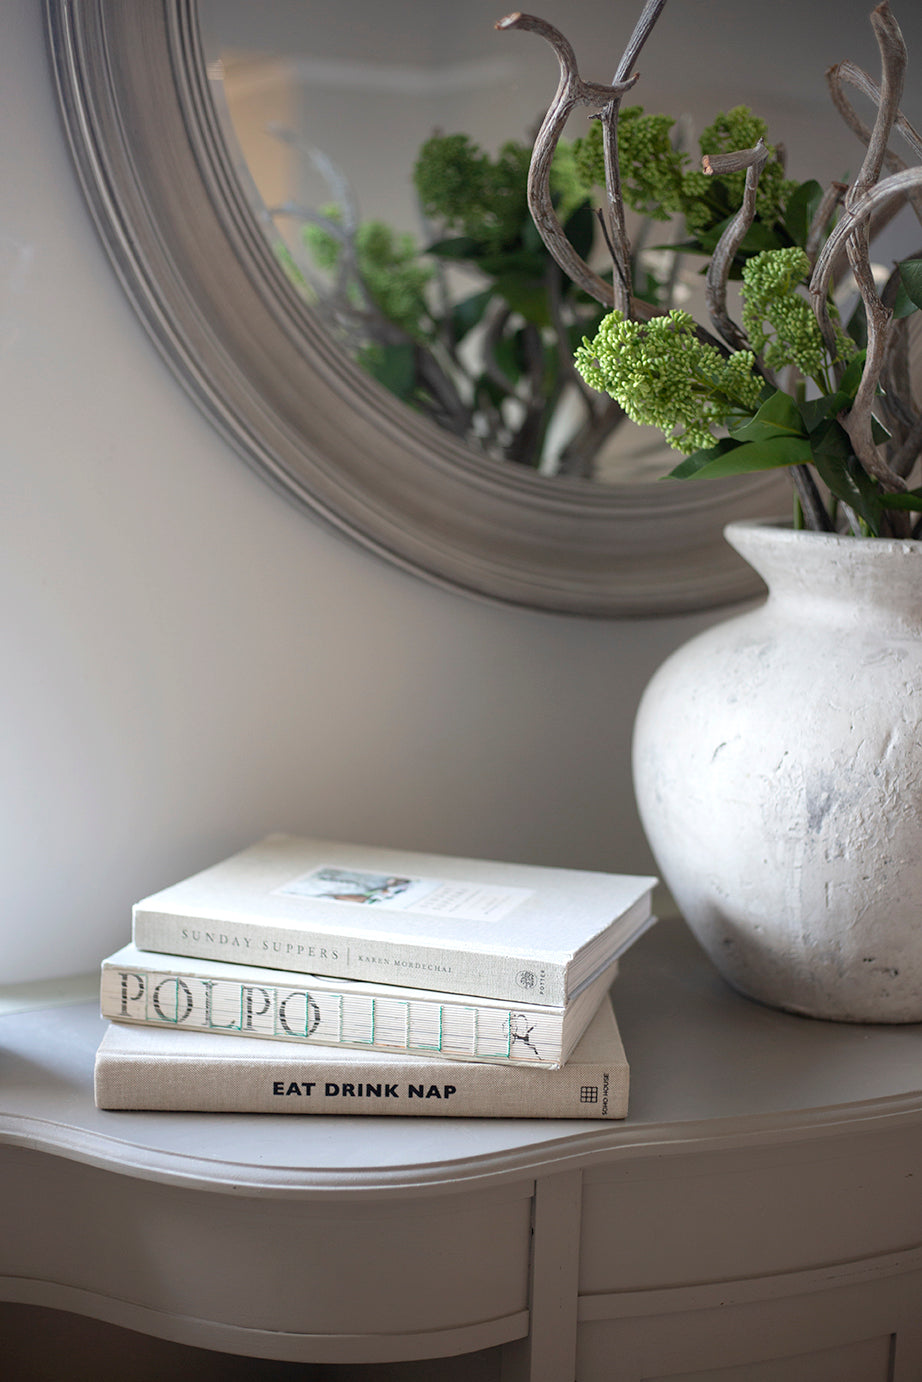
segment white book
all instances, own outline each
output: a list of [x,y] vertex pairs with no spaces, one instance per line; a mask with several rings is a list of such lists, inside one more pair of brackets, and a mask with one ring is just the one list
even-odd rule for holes
[[95,1063],[96,1104],[103,1109],[257,1113],[524,1118],[624,1119],[628,1111],[629,1069],[610,998],[604,998],[567,1064],[558,1070],[511,1067],[318,1046],[309,1049],[292,1042],[241,1041],[235,1036],[111,1023],[100,1044]]
[[101,963],[101,1012],[109,1020],[320,1045],[384,1050],[490,1062],[557,1067],[568,1058],[616,975],[617,961],[611,962],[590,979],[566,1006],[519,1004],[403,987],[143,952],[130,943]]
[[632,942],[649,921],[654,878],[457,858],[275,835],[134,905],[132,938],[140,949],[487,997],[562,1006],[593,975]]

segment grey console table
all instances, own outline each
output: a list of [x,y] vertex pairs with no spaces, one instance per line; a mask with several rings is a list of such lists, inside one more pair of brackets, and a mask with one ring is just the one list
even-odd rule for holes
[[0,1020],[0,1299],[69,1311],[181,1343],[267,1359],[354,1363],[440,1358],[496,1348],[497,1377],[543,1382],[917,1382],[922,1375],[922,1027],[862,1028],[795,1018],[745,1001],[724,986],[681,923],[660,923],[625,958],[614,996],[632,1069],[631,1115],[625,1123],[104,1113],[92,1105],[92,1058],[103,1029],[94,1001],[66,991],[50,1003],[40,995]]

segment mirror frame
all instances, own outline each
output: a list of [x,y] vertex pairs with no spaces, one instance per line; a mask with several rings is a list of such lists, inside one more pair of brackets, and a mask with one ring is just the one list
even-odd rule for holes
[[44,0],[49,50],[65,129],[84,195],[118,277],[157,346],[182,384],[238,453],[289,497],[376,553],[443,586],[533,609],[588,616],[643,617],[705,609],[748,598],[762,590],[761,582],[723,541],[722,529],[732,519],[785,515],[791,511],[787,478],[768,473],[738,481],[612,486],[540,475],[484,457],[412,412],[361,371],[329,337],[284,276],[245,192],[245,176],[225,142],[202,51],[195,0]]

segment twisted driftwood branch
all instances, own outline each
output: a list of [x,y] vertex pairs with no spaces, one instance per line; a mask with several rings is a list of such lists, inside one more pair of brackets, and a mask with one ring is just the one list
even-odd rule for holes
[[909,192],[922,190],[922,165],[893,174],[866,191],[858,201],[844,211],[841,219],[833,229],[818,256],[809,285],[810,297],[828,349],[834,354],[836,341],[828,309],[828,296],[833,264],[857,226],[867,223],[879,209],[897,201],[905,200]]
[[827,226],[837,208],[842,202],[848,190],[848,184],[834,180],[825,191],[809,228],[806,241],[805,250],[812,266],[815,262],[825,234]]
[[[884,489],[892,492],[905,489],[905,482],[886,463],[873,439],[872,430],[873,409],[881,374],[886,362],[893,312],[883,302],[877,290],[870,264],[868,227],[865,220],[856,225],[846,240],[846,251],[865,309],[867,324],[867,354],[860,384],[845,423],[856,455],[866,470],[878,480]],[[883,0],[870,15],[881,56],[882,74],[879,100],[874,124],[861,168],[845,198],[845,212],[852,211],[870,189],[877,186],[887,157],[890,136],[898,116],[907,62],[905,42],[887,0]]]
[[[876,106],[880,103],[881,95],[879,86],[865,70],[848,60],[836,64],[827,71],[826,76],[833,102],[847,125],[865,145],[870,141],[870,131],[855,111],[842,87],[847,83],[863,94]],[[922,138],[900,110],[894,122],[894,129],[901,134],[920,159],[922,159]],[[888,148],[886,156],[888,166],[894,171],[900,171],[907,166],[898,155]]]
[[[922,190],[922,166],[894,174],[869,188],[845,210],[818,257],[810,282],[809,291],[814,310],[830,354],[834,356],[838,347],[828,308],[828,295],[833,266],[840,251],[880,207],[885,207],[895,199],[902,201],[910,191]],[[870,432],[873,404],[886,346],[885,333],[875,315],[874,321],[869,316],[869,339],[868,356],[861,384],[853,406],[843,419],[859,461],[890,493],[905,489],[905,482],[881,457]],[[875,290],[873,294],[888,322],[891,314],[883,306]]]
[[[909,318],[894,316],[890,330],[890,343],[880,380],[883,396],[881,400],[891,434],[889,449],[889,462],[891,469],[905,478],[908,472],[895,463],[895,455],[902,448],[907,434],[915,420],[910,364]],[[879,293],[885,307],[893,310],[901,283],[900,265],[896,265]]]
[[883,0],[870,15],[881,56],[882,77],[874,126],[870,136],[862,166],[846,197],[847,207],[878,181],[888,154],[890,135],[900,113],[900,105],[907,62],[907,53],[901,31],[890,9],[888,0]]
[[[878,178],[884,167],[893,172],[905,170],[907,163],[888,147],[892,130],[899,132],[918,157],[922,159],[922,138],[898,108],[907,61],[905,43],[887,0],[883,1],[870,15],[882,60],[883,83],[880,87],[866,71],[851,61],[842,61],[828,70],[826,76],[832,100],[846,124],[867,147],[864,166],[851,190],[852,199]],[[868,128],[858,115],[845,94],[844,86],[847,82],[876,105],[877,115],[873,131]],[[902,207],[900,201],[892,201],[880,210],[864,232],[868,242],[873,241]],[[918,218],[922,223],[922,195],[914,191],[906,197]],[[876,166],[876,175],[865,178],[865,173]],[[834,267],[837,277],[841,267],[841,262]]]
[[748,349],[748,341],[743,331],[728,315],[726,302],[728,281],[733,260],[755,217],[757,188],[761,172],[770,156],[761,137],[752,149],[720,155],[704,155],[701,166],[708,176],[746,170],[745,190],[742,205],[722,234],[709,263],[706,279],[706,301],[710,317],[716,329],[733,350]]
[[603,136],[603,153],[606,193],[606,217],[614,267],[615,291],[615,307],[626,316],[631,315],[633,305],[630,243],[626,228],[617,149],[617,129],[623,94],[637,78],[633,71],[637,59],[664,7],[667,0],[647,0],[616,70],[613,85],[619,94],[613,97],[599,113]]
[[[557,90],[536,137],[529,171],[527,195],[532,217],[544,243],[553,258],[574,283],[607,308],[614,308],[629,316],[637,304],[631,293],[630,249],[625,227],[617,158],[616,129],[621,100],[638,79],[636,74],[628,75],[667,0],[647,0],[622,57],[614,82],[610,86],[586,82],[580,77],[575,54],[568,40],[553,25],[535,16],[515,11],[496,23],[497,30],[522,29],[537,33],[554,48],[561,72]],[[614,264],[614,283],[609,285],[576,253],[567,237],[553,207],[550,189],[550,166],[568,117],[579,106],[592,107],[602,120],[607,192],[606,226]]]

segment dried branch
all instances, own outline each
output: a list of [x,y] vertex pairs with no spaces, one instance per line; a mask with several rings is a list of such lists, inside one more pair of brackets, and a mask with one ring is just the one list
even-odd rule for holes
[[514,381],[508,376],[499,364],[496,357],[496,349],[502,339],[506,327],[512,315],[511,308],[505,307],[495,314],[489,323],[482,339],[482,362],[484,376],[497,385],[501,391],[510,396],[515,396],[516,388]]
[[602,444],[627,417],[617,400],[603,395],[601,408],[590,407],[588,418],[570,439],[559,455],[556,474],[591,478],[597,454]]
[[902,443],[890,459],[890,466],[897,474],[904,477],[909,475],[922,450],[922,413],[920,413],[908,431]]
[[[864,95],[877,107],[880,103],[881,95],[879,87],[866,71],[849,60],[834,65],[827,71],[826,76],[833,102],[847,125],[865,145],[870,141],[870,132],[845,95],[843,86],[846,82]],[[919,158],[922,159],[922,138],[900,110],[894,122],[894,129],[900,133]],[[900,171],[907,166],[900,157],[888,148],[886,156],[887,165],[893,171]]]
[[[877,291],[870,265],[867,222],[856,226],[845,242],[848,258],[864,305],[867,322],[867,348],[865,364],[857,394],[844,422],[857,457],[866,470],[889,492],[905,489],[905,482],[886,463],[873,439],[872,430],[873,411],[880,378],[886,359],[893,310],[884,305]],[[864,194],[877,185],[887,156],[890,136],[899,112],[907,60],[906,47],[887,0],[883,0],[870,15],[881,56],[882,77],[875,121],[861,169],[845,197],[845,213],[853,210]]]
[[837,208],[843,201],[849,185],[835,180],[829,186],[823,194],[819,205],[809,228],[805,248],[812,267],[815,263],[816,258],[825,235],[827,226]]
[[809,465],[801,464],[790,468],[791,479],[801,505],[807,525],[812,531],[834,532],[834,524],[823,502]]
[[647,0],[619,63],[613,81],[613,86],[621,91],[599,113],[603,136],[603,158],[605,174],[607,238],[612,246],[615,288],[615,308],[625,316],[632,315],[631,249],[626,227],[617,148],[617,128],[623,94],[635,80],[634,66],[665,5],[666,0]]
[[[552,46],[558,58],[560,74],[557,90],[536,137],[529,172],[527,188],[528,203],[536,226],[548,251],[573,282],[606,307],[615,306],[615,291],[576,252],[567,237],[554,209],[550,189],[550,169],[554,154],[568,118],[578,106],[589,106],[598,111],[622,93],[613,87],[584,82],[580,76],[572,46],[554,26],[535,16],[516,11],[497,22],[496,29],[523,29],[538,33]],[[633,85],[633,79],[622,86],[625,91]]]
[[886,359],[892,313],[880,300],[868,262],[866,235],[863,228],[848,243],[848,250],[867,316],[867,351],[861,382],[851,408],[843,421],[856,455],[866,470],[889,492],[905,490],[905,483],[882,458],[872,436],[872,419],[879,381]]
[[[496,29],[524,29],[540,34],[554,49],[561,70],[557,90],[536,137],[528,179],[528,202],[535,224],[549,252],[573,282],[606,307],[619,309],[625,316],[631,315],[634,306],[630,277],[630,247],[626,233],[618,167],[616,131],[621,99],[637,80],[636,74],[628,75],[667,0],[647,0],[628,43],[611,86],[585,82],[579,74],[576,58],[570,43],[553,25],[535,16],[516,11],[497,22]],[[614,285],[607,284],[573,249],[555,212],[550,192],[550,166],[568,117],[578,106],[592,107],[602,120],[607,192],[607,226],[614,267]]]
[[834,264],[857,227],[872,220],[876,213],[894,203],[902,203],[909,193],[922,189],[922,166],[901,171],[881,181],[864,193],[860,199],[844,211],[842,217],[830,234],[817,259],[810,282],[809,292],[817,318],[830,354],[834,356],[836,351],[836,339],[828,309],[828,298]]
[[[890,329],[890,342],[880,379],[883,396],[881,401],[891,435],[889,446],[891,468],[905,477],[908,472],[894,464],[894,454],[899,451],[915,420],[912,384],[910,370],[909,321],[907,317],[893,317]],[[900,266],[896,265],[879,294],[885,307],[893,309],[901,282]]]
[[882,0],[870,16],[880,52],[882,67],[882,78],[875,121],[861,169],[846,197],[846,207],[852,203],[879,180],[888,151],[890,135],[898,116],[907,62],[907,52],[900,29],[890,9],[888,0]]
[[[906,163],[888,147],[891,133],[896,128],[918,156],[922,158],[922,139],[899,109],[907,58],[902,34],[886,0],[870,14],[881,55],[883,80],[881,87],[861,68],[847,60],[829,69],[826,75],[833,102],[846,124],[867,147],[863,167],[851,190],[852,201],[877,180],[884,166],[891,172],[905,170]],[[852,85],[875,104],[877,112],[874,129],[870,130],[858,116],[844,92],[844,83]],[[871,243],[900,209],[901,203],[894,200],[868,226],[866,241]],[[907,197],[918,219],[922,222],[922,194],[913,191]],[[842,268],[841,258],[833,270],[837,278]]]
[[[843,420],[858,459],[868,472],[890,493],[905,489],[905,483],[881,457],[871,434],[871,422],[878,381],[885,357],[887,330],[892,313],[881,302],[867,267],[863,266],[860,244],[855,256],[856,276],[868,316],[868,353],[862,380],[852,408]],[[869,188],[846,208],[840,221],[831,233],[817,260],[809,287],[812,304],[831,358],[837,355],[837,341],[828,308],[828,294],[832,267],[843,246],[850,247],[857,232],[866,240],[865,226],[875,210],[922,187],[922,166],[897,173]]]
[[710,175],[746,170],[745,190],[742,205],[720,238],[709,264],[706,279],[706,300],[709,313],[715,328],[734,350],[747,349],[748,342],[744,332],[729,316],[726,303],[728,282],[733,260],[755,217],[757,188],[761,172],[769,158],[769,152],[761,138],[752,149],[720,155],[703,155],[702,164],[704,172]]

